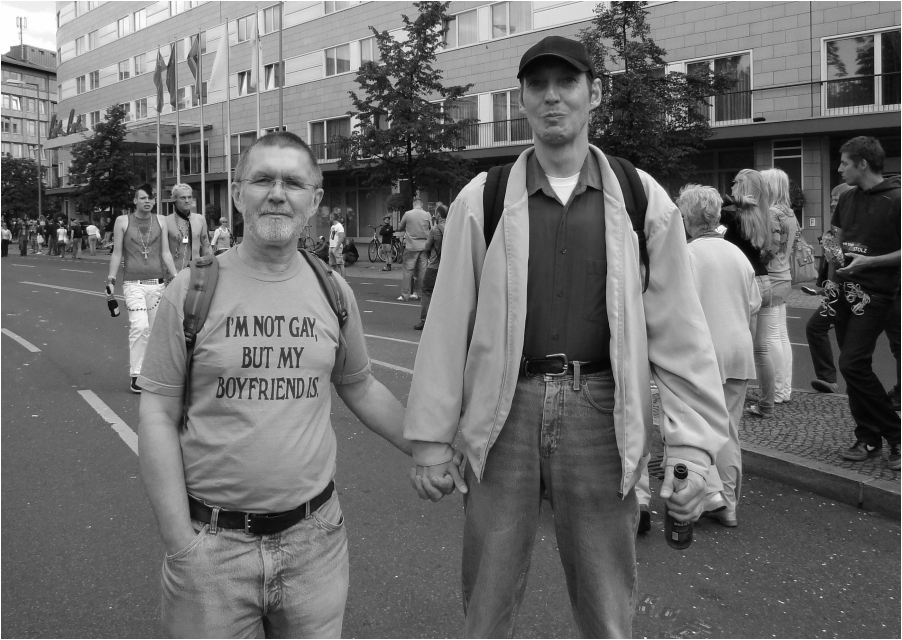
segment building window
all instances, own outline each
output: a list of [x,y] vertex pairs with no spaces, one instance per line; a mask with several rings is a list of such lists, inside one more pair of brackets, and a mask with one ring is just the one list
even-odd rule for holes
[[280,85],[281,73],[280,75],[279,62],[264,66],[264,90],[272,90],[278,88]]
[[29,112],[35,113],[37,108],[36,103],[36,99],[28,97],[25,98],[26,104],[26,111]]
[[98,30],[93,30],[88,35],[88,50],[95,50],[98,46]]
[[[465,96],[455,99],[450,106],[450,115],[453,121],[458,122],[467,119],[478,120],[478,96]],[[478,133],[478,128],[475,126],[469,126],[462,133],[462,139],[461,143],[466,146],[473,146],[478,145],[479,138]]]
[[359,4],[359,1],[324,1],[324,10],[325,14],[329,14],[338,11],[346,9]]
[[127,102],[120,105],[124,111],[124,115],[123,122],[129,122],[132,120],[132,116],[131,103]]
[[851,37],[826,40],[824,49],[826,72],[825,103],[829,114],[859,113],[877,110],[897,109],[900,103],[900,69],[900,30],[894,30]]
[[178,106],[179,110],[190,108],[194,106],[194,85],[188,85],[178,89]]
[[801,188],[803,188],[802,153],[802,139],[792,139],[790,140],[774,140],[772,144],[772,166],[781,169],[788,175],[789,179]]
[[40,100],[38,101],[39,113],[41,115],[46,115],[47,113],[47,101],[45,100]]
[[281,18],[278,4],[263,10],[263,27],[262,34],[268,34],[277,31],[281,28]]
[[[201,168],[200,141],[196,142],[186,143],[180,145],[180,153],[182,174],[187,175],[197,174],[201,173],[200,166]],[[205,171],[209,172],[209,142],[205,140],[204,148],[205,152]]]
[[20,96],[11,95],[9,96],[10,102],[9,109],[14,110],[21,111],[21,107]]
[[238,95],[241,96],[247,95],[255,93],[255,87],[251,86],[251,72],[249,71],[238,72],[237,81],[238,79]]
[[2,108],[5,109],[9,109],[10,107],[10,96],[7,94],[2,94]]
[[332,140],[337,136],[346,138],[350,136],[350,118],[345,117],[310,123],[310,132],[311,148],[318,160],[337,160],[340,156],[339,144]]
[[76,78],[76,94],[83,94],[86,90],[86,76],[80,76]]
[[140,119],[147,118],[147,98],[143,98],[135,101],[135,112],[134,116],[136,120]]
[[81,36],[75,40],[75,54],[76,56],[84,54],[87,50],[86,45],[86,40],[85,36]]
[[21,134],[21,118],[11,118],[11,126],[10,133],[15,134]]
[[96,125],[102,121],[101,111],[97,110],[89,113],[87,118],[90,128],[93,130]]
[[325,50],[326,62],[326,70],[325,75],[330,76],[350,71],[350,44],[343,45],[331,48]]
[[715,125],[726,125],[750,120],[752,116],[752,102],[750,54],[744,53],[714,59],[691,62],[686,65],[686,74],[691,74],[706,70],[710,70],[717,74],[722,74],[733,78],[736,82],[730,92],[715,96],[701,105],[702,110],[706,112],[710,121]]
[[248,133],[233,134],[231,137],[231,158],[232,168],[234,169],[242,152],[251,146],[256,140],[256,134],[253,132],[246,132]]
[[169,3],[170,5],[170,16],[174,16],[184,12],[193,8],[199,5],[201,3],[198,1],[173,1]]
[[146,67],[146,52],[138,55],[134,56],[134,73],[136,76],[142,74],[146,72],[145,65]]
[[36,125],[37,121],[33,120],[27,120],[27,126],[26,130],[28,136],[37,136],[37,129]]
[[120,62],[118,65],[119,82],[130,78],[130,60],[127,59]]
[[372,61],[378,62],[380,59],[380,51],[375,37],[371,37],[360,40],[361,64]]
[[[39,122],[39,129],[41,134],[45,139],[48,135],[49,129],[49,123],[45,121]],[[44,154],[46,157],[46,149]]]
[[246,16],[237,20],[237,42],[240,43],[250,40],[252,28],[253,27],[252,22],[253,16]]
[[99,74],[99,70],[90,72],[89,77],[89,87],[92,91],[100,88]]
[[131,20],[132,16],[127,16],[120,19],[117,22],[118,37],[122,38],[128,35],[132,32],[131,24]]
[[531,29],[531,16],[532,10],[530,2],[503,2],[491,6],[492,34],[493,39],[521,33]]
[[133,23],[134,31],[137,31],[146,28],[146,9],[142,9],[133,13]]
[[2,118],[2,133],[11,133],[11,118],[4,116]]

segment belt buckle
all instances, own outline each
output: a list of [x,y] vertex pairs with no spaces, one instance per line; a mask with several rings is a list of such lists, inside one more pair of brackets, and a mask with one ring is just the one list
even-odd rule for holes
[[554,373],[544,374],[553,377],[560,377],[566,375],[567,373],[569,362],[566,354],[562,353],[547,355],[544,359],[560,359],[562,362],[562,369],[560,373]]

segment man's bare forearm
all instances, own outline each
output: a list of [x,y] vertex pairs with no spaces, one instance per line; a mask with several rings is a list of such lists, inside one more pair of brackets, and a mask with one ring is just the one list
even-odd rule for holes
[[407,455],[411,455],[411,443],[403,437],[405,410],[398,399],[384,386],[371,375],[362,381],[347,385],[336,385],[336,392],[346,405],[366,427],[392,444]]

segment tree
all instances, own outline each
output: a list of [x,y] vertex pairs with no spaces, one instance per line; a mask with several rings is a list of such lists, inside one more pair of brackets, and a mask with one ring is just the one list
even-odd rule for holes
[[418,15],[413,22],[405,15],[401,16],[406,37],[398,42],[386,31],[379,32],[371,27],[380,51],[380,60],[362,64],[356,79],[363,94],[349,92],[355,110],[348,113],[359,121],[350,137],[339,139],[341,151],[340,167],[364,179],[364,186],[375,187],[391,186],[401,180],[409,181],[411,195],[420,187],[463,186],[472,176],[471,163],[450,153],[464,148],[465,128],[474,121],[468,119],[455,122],[452,116],[452,103],[474,85],[446,87],[442,84],[442,71],[433,68],[437,50],[442,46],[448,2],[417,2]]
[[30,158],[14,158],[5,153],[0,160],[0,173],[2,177],[0,184],[0,192],[2,192],[2,213],[4,217],[12,216],[26,218],[36,218],[38,214],[38,166],[36,161]]
[[646,19],[648,2],[614,2],[609,5],[597,4],[591,26],[580,32],[580,39],[589,52],[595,70],[603,80],[602,104],[592,112],[589,127],[590,141],[615,156],[623,157],[659,179],[684,178],[694,171],[691,157],[713,133],[708,120],[708,102],[711,96],[729,91],[736,81],[722,74],[716,75],[710,71],[688,75],[683,73],[666,71],[665,51],[652,40]]
[[90,216],[95,212],[131,207],[135,178],[132,168],[131,156],[126,143],[125,109],[120,105],[112,105],[106,111],[106,119],[97,124],[91,137],[73,146],[71,151],[70,182],[75,186],[77,211]]

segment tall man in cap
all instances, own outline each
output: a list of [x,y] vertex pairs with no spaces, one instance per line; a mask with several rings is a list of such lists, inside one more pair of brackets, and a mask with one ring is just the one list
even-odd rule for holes
[[206,220],[203,215],[190,211],[193,200],[193,190],[190,185],[183,183],[178,183],[171,188],[171,194],[175,204],[175,215],[164,217],[167,225],[169,248],[175,264],[179,271],[187,267],[191,261],[201,256],[212,253]]
[[[552,35],[528,50],[519,62],[520,106],[534,131],[534,147],[523,152],[512,168],[504,197],[504,210],[488,249],[483,236],[485,173],[474,178],[452,204],[430,315],[418,352],[403,434],[415,443],[412,481],[421,498],[440,499],[453,464],[451,443],[460,429],[467,456],[462,578],[467,637],[509,637],[523,596],[544,488],[552,501],[557,541],[580,637],[629,637],[638,588],[634,542],[639,516],[634,486],[647,463],[652,414],[649,380],[654,378],[661,396],[660,428],[666,443],[666,475],[660,494],[678,520],[695,520],[704,508],[706,475],[727,435],[728,418],[710,334],[693,283],[680,212],[650,175],[639,173],[649,203],[644,226],[650,266],[648,289],[644,292],[640,252],[618,181],[603,153],[588,142],[589,112],[601,103],[601,87],[581,43]],[[689,468],[688,481],[675,482],[673,468],[679,462]]]

